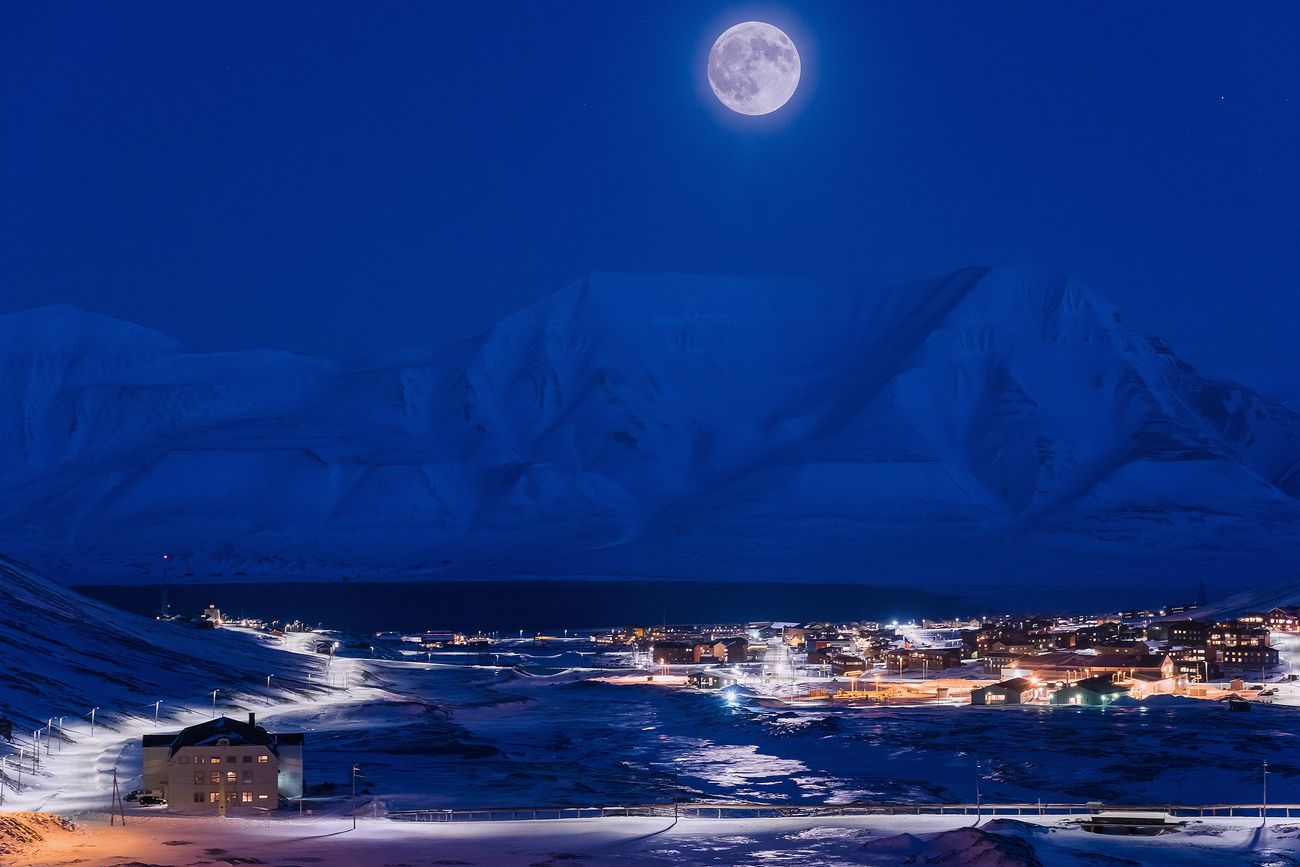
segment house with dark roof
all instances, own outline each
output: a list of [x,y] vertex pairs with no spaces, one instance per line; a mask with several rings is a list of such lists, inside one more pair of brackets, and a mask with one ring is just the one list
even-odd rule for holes
[[1040,688],[1038,682],[1027,678],[1020,677],[1007,680],[984,687],[972,689],[970,695],[970,704],[975,705],[1020,704],[1031,701],[1037,697]]
[[1051,705],[1102,706],[1129,693],[1128,687],[1117,684],[1112,675],[1101,675],[1081,680],[1052,692],[1049,699]]
[[177,733],[145,735],[142,740],[143,780],[145,790],[158,791],[167,801],[169,811],[218,815],[255,813],[278,809],[281,799],[296,798],[303,794],[303,735],[299,733],[272,733],[256,723],[255,715],[250,713],[247,723],[223,716],[182,730]]

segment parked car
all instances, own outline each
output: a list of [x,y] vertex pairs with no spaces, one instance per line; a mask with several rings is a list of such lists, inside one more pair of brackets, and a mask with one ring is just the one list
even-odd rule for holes
[[156,795],[140,795],[138,798],[138,803],[142,806],[158,806],[166,803],[165,799]]
[[130,792],[124,796],[124,801],[136,801],[144,792],[144,790],[138,789]]

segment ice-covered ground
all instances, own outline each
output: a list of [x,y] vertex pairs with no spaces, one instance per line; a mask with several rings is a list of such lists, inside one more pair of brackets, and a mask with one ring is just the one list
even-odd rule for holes
[[452,825],[411,825],[370,818],[360,819],[354,831],[348,819],[296,820],[199,819],[157,816],[112,829],[99,822],[77,832],[56,836],[42,848],[24,855],[29,867],[55,867],[80,862],[106,867],[206,863],[290,865],[402,865],[406,867],[429,865],[606,865],[805,865],[821,867],[939,863],[985,867],[1031,867],[1035,865],[1106,865],[1110,867],[1212,867],[1223,865],[1290,865],[1296,863],[1297,826],[1284,824],[1261,829],[1257,821],[1231,820],[1190,824],[1180,833],[1151,838],[1099,836],[1078,830],[1062,820],[1035,822],[984,821],[985,834],[967,830],[973,821],[949,817],[868,817],[844,819],[727,820],[628,818]]

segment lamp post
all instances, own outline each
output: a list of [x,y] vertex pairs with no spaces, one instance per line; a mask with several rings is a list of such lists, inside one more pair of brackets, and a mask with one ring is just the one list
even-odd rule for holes
[[58,727],[60,734],[59,746],[60,748],[59,752],[61,753],[63,740],[64,740],[64,725],[63,725],[65,717],[58,717],[59,725]]
[[95,729],[96,713],[99,708],[97,707],[90,710],[90,723],[91,729],[90,734],[93,739],[95,733]]
[[157,700],[154,704],[154,725],[156,729],[159,724],[159,716],[160,706],[163,700]]
[[219,689],[215,689],[211,692],[212,700],[212,715],[214,719],[217,717],[216,708],[216,699]]
[[46,751],[46,755],[50,756],[50,735],[53,722],[53,718],[49,718],[47,721],[45,739]]
[[168,572],[169,554],[165,553],[161,554],[162,564],[162,579],[163,587],[161,612],[160,613],[163,620],[169,619],[170,609],[168,587]]
[[352,802],[352,829],[356,830],[356,778],[359,769],[357,765],[353,764],[351,768]]
[[1262,827],[1267,826],[1267,810],[1268,806],[1267,797],[1267,787],[1268,765],[1266,760],[1262,764],[1262,799],[1263,801],[1261,810],[1262,822]]
[[268,691],[268,707],[272,706],[273,702],[271,697],[269,694],[271,683],[271,681],[274,676],[273,674],[268,674],[266,677],[266,687]]

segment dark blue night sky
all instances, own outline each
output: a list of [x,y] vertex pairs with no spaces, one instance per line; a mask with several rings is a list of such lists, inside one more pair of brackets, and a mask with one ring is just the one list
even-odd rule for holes
[[[62,301],[161,329],[200,349],[276,346],[349,359],[408,344],[438,344],[480,332],[508,313],[593,270],[808,273],[877,281],[923,278],[969,264],[1041,264],[1069,271],[1108,294],[1138,326],[1163,334],[1194,364],[1279,388],[1300,362],[1293,326],[1300,317],[1300,5],[1288,4],[841,3],[769,4],[559,2],[390,3],[375,7],[321,3],[4,3],[0,11],[0,312]],[[756,17],[784,26],[800,47],[806,75],[791,105],[764,119],[728,115],[709,94],[702,69],[709,42],[729,24]]]

